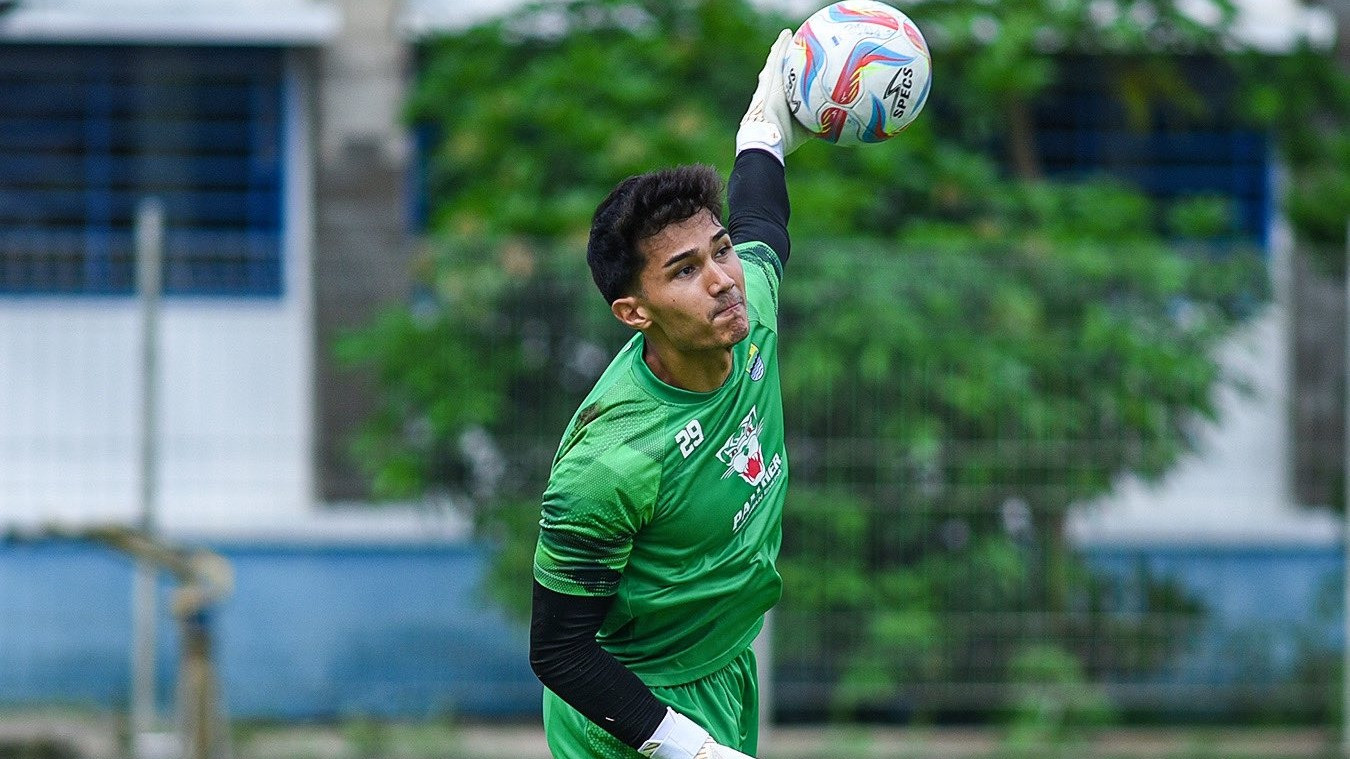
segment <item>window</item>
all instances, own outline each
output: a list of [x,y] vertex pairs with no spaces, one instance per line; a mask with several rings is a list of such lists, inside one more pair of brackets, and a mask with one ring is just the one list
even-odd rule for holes
[[1233,77],[1223,69],[1221,61],[1199,56],[1181,59],[1178,64],[1187,87],[1201,100],[1188,109],[1154,103],[1149,109],[1146,123],[1132,128],[1121,97],[1122,87],[1104,60],[1085,56],[1072,59],[1063,69],[1073,74],[1051,88],[1037,106],[1038,149],[1047,175],[1069,176],[1102,173],[1129,182],[1160,202],[1193,195],[1221,196],[1231,200],[1238,235],[1264,244],[1268,231],[1271,201],[1268,136],[1262,131],[1242,125],[1234,116]]
[[280,295],[282,52],[274,49],[245,48],[36,45],[0,45],[0,294],[128,294],[134,291],[133,226],[137,206],[145,196],[159,196],[166,210],[164,291],[173,295]]

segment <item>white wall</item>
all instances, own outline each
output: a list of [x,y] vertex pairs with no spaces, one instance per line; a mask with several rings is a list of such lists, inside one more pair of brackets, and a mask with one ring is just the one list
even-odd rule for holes
[[1219,358],[1226,372],[1246,385],[1246,393],[1229,386],[1216,395],[1219,423],[1197,422],[1197,448],[1157,483],[1148,483],[1135,476],[1121,477],[1110,495],[1071,511],[1066,527],[1072,540],[1080,544],[1169,543],[1329,545],[1341,541],[1343,521],[1330,511],[1299,507],[1293,500],[1289,406],[1291,349],[1289,321],[1291,234],[1286,224],[1276,217],[1270,246],[1274,302],[1241,328],[1223,346]]
[[[309,395],[305,374],[309,343],[302,327],[305,316],[294,298],[255,301],[171,298],[164,302],[160,344],[160,524],[167,530],[214,530],[296,514],[309,508]],[[0,300],[0,520],[7,522],[132,522],[140,512],[140,320],[135,299],[20,298]]]

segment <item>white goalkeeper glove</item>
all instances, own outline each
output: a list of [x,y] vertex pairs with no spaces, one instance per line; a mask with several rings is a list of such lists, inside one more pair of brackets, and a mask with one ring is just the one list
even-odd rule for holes
[[792,31],[784,28],[770,50],[766,62],[758,77],[758,84],[737,133],[736,146],[737,155],[745,149],[758,148],[772,153],[781,162],[812,134],[791,115],[784,87],[783,64],[792,41]]
[[688,718],[668,707],[666,716],[655,732],[640,748],[639,752],[650,759],[754,759],[747,755],[715,742],[708,732]]

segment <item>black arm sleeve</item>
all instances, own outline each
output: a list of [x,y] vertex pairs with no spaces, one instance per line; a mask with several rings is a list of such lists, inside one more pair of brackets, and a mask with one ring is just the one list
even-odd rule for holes
[[751,241],[765,242],[776,253],[781,263],[785,265],[791,252],[787,228],[790,212],[785,176],[785,167],[767,151],[750,149],[737,154],[728,184],[728,202],[730,210],[729,229],[733,244]]
[[666,707],[657,700],[646,685],[596,642],[595,636],[614,600],[613,596],[591,597],[562,594],[543,587],[536,580],[534,584],[530,644],[530,664],[542,683],[579,712],[629,746],[637,748],[654,733],[666,715]]

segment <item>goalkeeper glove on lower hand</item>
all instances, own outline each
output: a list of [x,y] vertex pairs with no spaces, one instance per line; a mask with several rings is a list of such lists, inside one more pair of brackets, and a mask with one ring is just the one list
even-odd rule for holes
[[783,29],[770,50],[764,66],[758,77],[758,83],[747,110],[741,122],[736,141],[737,154],[747,149],[758,148],[771,153],[781,162],[812,134],[791,114],[784,86],[783,67],[787,52],[792,42],[792,30]]
[[717,743],[708,732],[688,718],[668,707],[666,716],[653,734],[640,748],[638,752],[651,759],[754,759],[745,754]]

